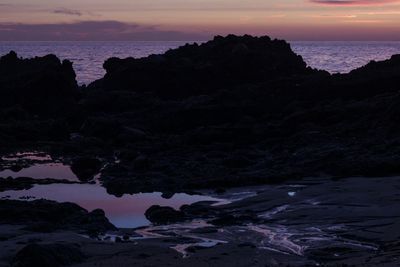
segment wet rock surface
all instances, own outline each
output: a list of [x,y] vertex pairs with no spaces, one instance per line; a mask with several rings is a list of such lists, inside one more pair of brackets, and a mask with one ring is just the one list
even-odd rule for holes
[[[230,35],[226,37],[215,37],[213,41],[202,44],[188,44],[177,49],[170,50],[162,55],[155,55],[140,59],[129,58],[125,59],[111,58],[104,63],[104,67],[107,72],[103,80],[99,81],[106,90],[124,90],[140,92],[154,92],[167,98],[183,97],[213,93],[221,86],[226,87],[235,86],[251,82],[268,81],[280,77],[305,74],[312,71],[306,68],[306,64],[301,57],[292,52],[288,43],[280,40],[272,40],[268,37],[255,38],[250,36],[241,37]],[[134,75],[125,75],[130,72]]]
[[[337,180],[309,178],[299,182],[270,186],[241,189],[257,191],[257,194],[228,204],[214,206],[210,203],[197,203],[180,208],[186,218],[186,223],[172,225],[168,228],[164,226],[149,227],[148,231],[166,236],[183,237],[191,236],[192,240],[182,241],[175,248],[186,257],[202,259],[201,252],[205,246],[213,246],[208,251],[213,254],[219,247],[236,246],[244,251],[236,252],[243,256],[252,255],[252,250],[270,257],[277,266],[311,266],[315,265],[328,266],[374,266],[378,264],[385,266],[395,266],[400,256],[398,246],[400,215],[397,189],[400,182],[399,177],[387,178],[383,184],[381,178],[349,178]],[[262,262],[254,261],[255,266],[261,266]],[[235,250],[230,247],[231,253]]]
[[[311,178],[274,185],[232,189],[227,190],[221,197],[236,199],[217,206],[214,202],[200,202],[182,207],[179,211],[166,207],[152,207],[148,215],[158,213],[160,219],[169,218],[170,214],[179,214],[179,220],[164,221],[162,225],[156,224],[135,229],[109,229],[115,243],[105,238],[101,241],[74,234],[76,227],[84,227],[80,219],[62,204],[57,209],[66,210],[70,217],[60,214],[64,222],[62,228],[56,227],[61,223],[53,223],[53,219],[40,219],[41,223],[35,223],[22,227],[20,225],[30,221],[25,216],[32,218],[48,218],[42,210],[28,206],[36,212],[18,209],[21,204],[10,203],[20,211],[14,211],[19,219],[12,218],[13,225],[8,220],[0,222],[0,246],[5,248],[17,246],[18,249],[0,251],[0,260],[17,258],[16,253],[32,242],[39,244],[57,244],[62,241],[79,245],[82,253],[86,256],[85,261],[72,266],[95,266],[101,264],[110,266],[124,262],[128,264],[162,266],[167,262],[175,266],[203,266],[207,264],[214,266],[246,265],[259,266],[271,265],[282,266],[395,266],[399,258],[399,212],[398,189],[400,185],[400,177],[369,178],[359,177],[342,179],[323,179]],[[104,213],[100,211],[92,211],[99,217],[103,217]],[[13,214],[8,210],[1,209],[2,214]],[[78,225],[70,227],[70,218]],[[46,211],[55,212],[46,206]]]

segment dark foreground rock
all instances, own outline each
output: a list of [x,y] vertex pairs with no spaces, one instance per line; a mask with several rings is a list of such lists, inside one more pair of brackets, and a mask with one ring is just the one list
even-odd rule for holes
[[75,77],[75,73],[72,67],[72,63],[66,60],[62,62],[55,56],[51,55],[29,59],[20,59],[15,52],[12,52],[0,58],[0,94],[2,102],[1,109],[4,113],[10,113],[8,115],[23,116],[25,111],[29,117],[31,113],[47,117],[54,117],[55,115],[64,114],[73,107],[78,96],[78,89]]
[[180,222],[185,220],[185,216],[183,212],[182,211],[178,211],[170,207],[163,207],[156,205],[154,205],[149,208],[145,213],[146,218],[151,222],[157,224],[164,224]]
[[[85,105],[93,117],[106,109],[108,115],[102,118],[111,124],[114,132],[106,137],[96,135],[112,147],[118,147],[119,162],[106,166],[101,179],[109,192],[117,195],[142,191],[181,191],[202,188],[220,188],[253,184],[280,182],[284,179],[298,179],[302,177],[323,175],[342,176],[361,175],[365,176],[394,175],[399,173],[398,133],[396,104],[400,98],[396,90],[399,80],[397,57],[381,63],[372,63],[349,74],[335,75],[307,68],[302,59],[294,54],[287,43],[266,38],[229,36],[225,38],[219,37],[202,45],[188,45],[159,56],[153,56],[143,59],[110,59],[105,64],[107,75],[89,87]],[[140,138],[126,131],[126,127],[140,130],[146,133],[146,138]],[[139,155],[147,159],[145,168],[136,168],[135,158]]]
[[49,232],[61,229],[64,230],[72,230],[80,232],[83,231],[90,234],[102,233],[108,230],[116,229],[108,220],[102,210],[96,210],[89,212],[75,204],[71,203],[59,203],[47,200],[22,201],[12,200],[0,200],[0,212],[2,215],[0,218],[0,224],[14,224],[26,225],[27,230],[38,232]]
[[[164,266],[166,261],[175,266],[346,266],[393,266],[398,262],[400,230],[398,199],[399,181],[395,178],[369,178],[373,176],[392,176],[400,174],[400,131],[399,56],[380,62],[373,62],[348,74],[333,75],[308,68],[301,58],[293,53],[286,42],[266,38],[227,36],[199,45],[187,45],[161,55],[138,59],[110,59],[104,64],[107,74],[84,90],[78,90],[70,62],[62,63],[53,56],[24,60],[11,53],[0,60],[0,95],[5,104],[0,107],[0,153],[35,147],[75,160],[75,172],[88,179],[98,170],[98,162],[79,158],[102,158],[107,162],[100,180],[110,193],[120,196],[126,193],[160,191],[168,193],[209,188],[224,192],[226,188],[244,185],[280,183],[280,185],[268,187],[252,197],[219,207],[204,203],[185,206],[178,210],[166,207],[152,207],[145,214],[155,224],[147,229],[139,229],[137,234],[149,231],[159,238],[129,242],[129,235],[112,245],[84,237],[76,233],[96,234],[115,229],[100,210],[89,212],[71,203],[58,203],[42,200],[29,202],[0,200],[0,242],[3,248],[22,248],[33,242],[77,241],[89,258],[77,266],[116,266],[124,264],[135,266]],[[46,254],[53,264],[64,264],[47,248],[27,247],[27,260],[37,248],[39,255]],[[3,189],[31,187],[30,180],[1,181]],[[0,262],[10,262],[18,250],[0,249]],[[303,179],[308,176],[333,177],[333,180]],[[6,167],[18,171],[24,165],[8,163]],[[162,224],[180,222],[173,230]],[[192,219],[200,220],[194,231],[191,223]],[[340,180],[347,176],[363,176],[359,178]],[[297,181],[286,185],[281,182],[289,179]],[[72,258],[81,253],[74,250]],[[61,254],[71,253],[63,249]]]
[[[201,266],[200,261],[208,259],[206,246],[200,247],[208,240],[219,241],[213,247],[210,241],[208,252],[215,256],[215,266],[230,266],[221,259],[220,249],[230,247],[225,259],[231,260],[237,256],[246,258],[252,254],[269,255],[269,261],[259,261],[259,257],[250,260],[254,266],[274,266],[388,266],[396,266],[399,254],[400,220],[398,208],[399,202],[393,197],[400,183],[400,177],[371,178],[367,179],[359,177],[342,179],[312,178],[275,185],[228,190],[225,197],[236,195],[240,192],[254,191],[253,195],[225,205],[212,206],[211,203],[202,202],[182,207],[181,210],[185,215],[187,222],[169,227],[163,226],[153,226],[148,228],[154,233],[173,236],[181,245],[176,248],[190,261]],[[182,237],[192,238],[185,241]]]
[[[311,178],[274,185],[229,189],[220,197],[228,198],[232,197],[237,200],[223,205],[216,205],[210,202],[195,203],[181,208],[186,220],[172,225],[159,225],[155,224],[137,229],[123,229],[112,231],[112,236],[116,235],[116,243],[86,237],[68,229],[45,233],[29,231],[19,225],[0,224],[0,266],[8,266],[9,262],[25,259],[34,260],[42,257],[56,265],[63,261],[57,255],[69,255],[69,261],[83,254],[83,262],[71,264],[74,266],[117,266],[123,264],[129,266],[240,266],[288,266],[292,267],[315,266],[366,266],[370,267],[377,266],[388,267],[397,266],[400,248],[400,202],[398,201],[399,177],[372,178],[358,177],[341,179]],[[163,207],[156,207],[152,210],[172,211]],[[244,196],[239,201],[237,196]]]
[[96,174],[98,174],[102,166],[102,164],[100,160],[96,158],[86,157],[79,157],[72,160],[71,169],[74,174],[82,181],[89,181],[93,179]]
[[26,146],[25,141],[29,146],[38,141],[59,141],[68,139],[70,130],[69,128],[73,123],[73,114],[77,112],[80,94],[71,62],[67,60],[61,61],[54,55],[50,55],[28,59],[19,58],[15,52],[12,52],[0,58],[0,97],[1,101],[0,110],[0,143],[3,147],[20,148]]
[[11,266],[16,267],[55,267],[68,266],[72,264],[80,263],[86,259],[86,257],[81,251],[78,245],[70,244],[29,244],[23,248],[17,253],[12,262]]

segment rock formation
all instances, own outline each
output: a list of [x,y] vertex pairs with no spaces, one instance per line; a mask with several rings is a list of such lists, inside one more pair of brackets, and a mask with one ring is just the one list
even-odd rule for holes
[[[380,62],[373,62],[348,74],[331,75],[327,72],[308,68],[302,58],[294,53],[287,42],[264,37],[238,36],[229,35],[201,44],[192,44],[171,50],[162,55],[153,55],[145,58],[109,59],[103,64],[107,72],[104,78],[93,83],[79,93],[70,63],[61,63],[53,56],[24,60],[19,59],[12,53],[2,58],[0,63],[1,83],[7,85],[0,91],[8,97],[14,111],[2,109],[3,118],[0,135],[3,148],[21,146],[22,142],[29,144],[36,141],[53,142],[51,147],[59,153],[70,154],[72,158],[102,156],[110,161],[103,171],[101,179],[108,191],[116,195],[144,191],[176,192],[206,187],[223,189],[223,187],[274,182],[284,179],[323,175],[340,176],[362,175],[367,176],[400,174],[399,123],[399,101],[398,86],[400,79],[399,56]],[[54,106],[61,107],[72,100],[68,114],[54,112],[51,119],[35,118],[30,115],[43,107],[47,113]],[[11,87],[16,85],[22,100],[34,92],[41,97],[40,105],[32,105],[14,98]],[[30,86],[13,82],[19,74],[24,76]],[[13,69],[13,75],[4,75]],[[9,120],[11,114],[15,114],[13,121]],[[49,90],[49,97],[42,97]],[[74,98],[78,92],[79,102]]]

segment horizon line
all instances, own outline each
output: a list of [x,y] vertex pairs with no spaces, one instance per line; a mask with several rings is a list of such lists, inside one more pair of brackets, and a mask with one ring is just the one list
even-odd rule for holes
[[[27,42],[60,42],[58,43],[67,42],[207,42],[213,40],[212,39],[196,40],[0,40],[0,42],[22,42],[20,43]],[[269,36],[273,40],[283,40],[289,42],[400,42],[400,38],[398,39],[391,39],[387,40],[385,39],[381,40],[377,39],[356,39],[352,40],[344,39],[291,39],[277,38],[273,38]],[[264,36],[263,35],[259,35],[258,37]],[[269,35],[264,35],[265,37]]]

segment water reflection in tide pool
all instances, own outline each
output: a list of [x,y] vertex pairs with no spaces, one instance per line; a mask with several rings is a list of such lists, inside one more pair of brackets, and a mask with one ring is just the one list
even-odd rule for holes
[[24,168],[17,172],[15,172],[9,169],[4,170],[0,172],[0,177],[10,177],[14,178],[19,177],[28,177],[36,179],[40,179],[51,178],[63,180],[63,179],[71,181],[79,181],[78,177],[71,170],[70,166],[59,163],[45,163],[43,164],[36,164],[26,168]]
[[[20,177],[28,177],[36,179],[43,179],[50,178],[62,180],[79,181],[79,179],[72,171],[70,166],[53,159],[50,155],[45,152],[37,151],[26,151],[24,152],[19,152],[7,155],[1,157],[0,160],[3,170],[0,170],[0,177],[6,178],[9,177],[15,178]],[[12,166],[19,166],[19,168],[13,170]]]
[[119,198],[107,193],[105,188],[99,185],[83,184],[53,184],[49,185],[38,185],[28,190],[16,191],[6,191],[0,193],[0,198],[4,198],[19,199],[27,196],[39,199],[43,198],[60,202],[73,202],[90,211],[99,208],[104,210],[108,219],[116,226],[122,228],[133,228],[148,225],[150,222],[145,218],[144,213],[150,206],[155,205],[171,206],[177,209],[183,205],[190,204],[200,201],[220,201],[218,199],[207,196],[182,194],[184,193],[175,194],[171,199],[165,199],[161,197],[161,193],[143,193],[131,195],[125,195]]

